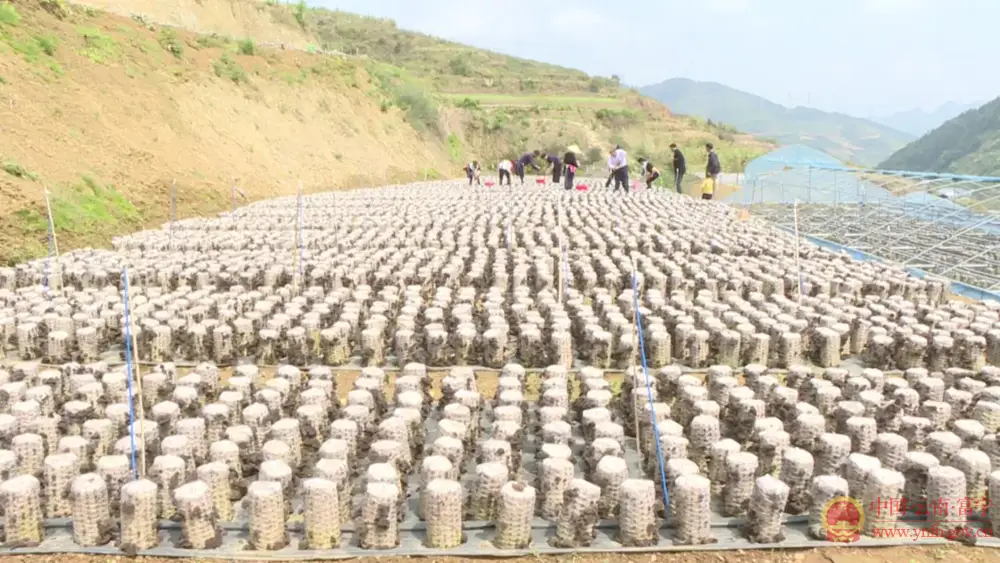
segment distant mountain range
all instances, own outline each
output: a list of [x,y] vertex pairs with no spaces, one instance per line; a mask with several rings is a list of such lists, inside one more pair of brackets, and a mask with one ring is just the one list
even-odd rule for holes
[[821,150],[843,161],[865,166],[873,166],[915,139],[916,135],[865,119],[803,107],[789,108],[756,95],[713,82],[700,82],[680,77],[640,88],[641,92],[665,104],[675,113],[691,115],[722,122],[757,136],[772,138],[783,144],[800,144]]
[[885,169],[939,172],[950,172],[958,174],[989,176],[1000,176],[1000,97],[975,109],[969,110],[949,120],[892,155],[878,166]]
[[980,107],[985,102],[963,103],[949,101],[930,112],[919,108],[902,111],[884,116],[869,118],[873,121],[887,126],[919,137],[966,111]]

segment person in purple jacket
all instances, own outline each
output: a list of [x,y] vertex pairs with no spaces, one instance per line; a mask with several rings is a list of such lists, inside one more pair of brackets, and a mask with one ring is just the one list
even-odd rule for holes
[[552,182],[556,184],[560,183],[563,165],[562,161],[558,155],[547,153],[545,159],[552,168]]
[[523,154],[516,163],[516,169],[515,173],[519,177],[521,185],[524,185],[525,169],[529,165],[535,173],[540,170],[535,161],[535,159],[541,155],[541,150],[535,150],[535,151]]

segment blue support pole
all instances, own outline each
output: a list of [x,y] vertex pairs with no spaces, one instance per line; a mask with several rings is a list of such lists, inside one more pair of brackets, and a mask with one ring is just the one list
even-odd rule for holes
[[[639,302],[638,277],[633,260],[633,272],[632,277],[633,295],[641,361],[645,379],[648,400],[650,407],[650,414],[658,464],[660,478],[665,508],[669,507],[669,495],[661,446],[659,438],[658,426],[655,407],[655,401],[652,393],[647,358],[644,345],[644,336],[641,328],[642,320]],[[637,434],[637,441],[641,439]]]
[[135,427],[135,411],[133,387],[134,368],[132,357],[132,328],[129,298],[129,285],[127,268],[123,268],[122,277],[124,314],[125,358],[127,369],[128,400],[129,414],[129,428],[131,459],[131,466],[134,480],[138,478],[138,470],[136,460]]

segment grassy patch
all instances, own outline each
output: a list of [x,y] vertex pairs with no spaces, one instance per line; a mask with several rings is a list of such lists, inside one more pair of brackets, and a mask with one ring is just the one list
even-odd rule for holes
[[323,76],[333,78],[343,82],[344,85],[354,89],[360,86],[358,79],[358,68],[357,63],[348,60],[335,57],[317,57],[317,63],[309,67],[309,72],[317,76]]
[[473,110],[477,110],[481,108],[481,104],[478,100],[468,97],[464,97],[453,101],[454,106],[465,109]]
[[47,245],[38,240],[26,239],[18,240],[17,244],[0,250],[0,265],[4,265],[8,267],[12,267],[48,255],[48,249]]
[[4,161],[2,165],[3,171],[9,175],[19,178],[34,180],[37,180],[37,176],[15,161]]
[[[104,186],[91,177],[84,176],[79,183],[54,189],[51,193],[50,200],[54,225],[57,233],[65,233],[74,235],[97,236],[122,226],[135,224],[141,220],[141,215],[133,204],[112,186]],[[19,209],[15,214],[22,232],[27,235],[34,235],[48,232],[48,221],[44,208]]]
[[603,97],[571,96],[525,95],[489,93],[447,93],[442,95],[451,100],[457,105],[475,103],[481,105],[528,106],[576,106],[599,107],[621,107],[624,103],[622,99]]
[[213,70],[217,77],[229,79],[238,84],[247,82],[248,78],[246,72],[234,61],[226,54],[223,54],[219,59],[213,62]]
[[438,91],[507,91],[514,92],[530,88],[537,92],[568,93],[617,94],[618,88],[612,79],[595,80],[584,72],[555,65],[511,57],[400,29],[393,20],[370,17],[339,11],[316,8],[307,11],[308,29],[317,38],[324,49],[366,56],[374,60],[389,62],[431,82]]
[[46,34],[41,34],[28,37],[15,38],[9,35],[4,38],[13,51],[19,54],[27,61],[33,63],[38,61],[42,55],[46,55],[50,57],[55,55],[57,48],[58,40],[53,36]]
[[240,40],[237,47],[239,54],[249,56],[255,55],[256,51],[256,47],[254,41],[251,39]]
[[620,109],[618,110],[605,108],[601,108],[594,112],[595,118],[605,126],[611,129],[619,129],[635,125],[641,122],[641,115],[638,111],[627,109]]
[[224,48],[228,43],[228,39],[219,36],[215,34],[210,35],[202,35],[197,37],[193,43],[189,43],[194,49],[213,48]]
[[183,44],[180,40],[176,32],[173,29],[165,28],[160,31],[158,39],[160,44],[167,52],[171,53],[174,57],[179,58],[183,57]]
[[449,158],[452,162],[458,164],[464,162],[464,148],[460,139],[453,133],[448,135],[446,141],[446,145]]
[[36,35],[34,39],[43,53],[51,57],[55,55],[57,49],[58,41],[56,37],[49,35]]
[[142,53],[149,54],[158,60],[159,50],[164,49],[170,50],[167,47],[151,40],[145,37],[136,37],[130,40],[130,44],[132,45]]
[[292,72],[281,72],[280,75],[282,81],[289,85],[297,85],[305,83],[307,76],[305,69],[300,69],[298,73]]
[[380,93],[384,98],[380,104],[383,112],[388,111],[387,100],[404,111],[407,121],[418,131],[438,132],[438,109],[430,92],[422,83],[411,76],[404,70],[390,65],[376,63],[370,68],[370,72]]
[[3,3],[0,3],[0,24],[10,26],[17,26],[20,21],[20,15],[15,6],[8,1],[4,1]]
[[9,44],[13,50],[15,52],[19,54],[28,62],[37,62],[42,52],[41,48],[33,38],[27,38],[23,39],[15,39],[10,41]]
[[408,121],[419,130],[437,130],[438,110],[428,91],[416,85],[410,84],[404,86],[396,96],[396,104],[406,112]]
[[[71,14],[69,7],[65,0],[40,0],[39,4],[40,4],[42,8],[54,15],[60,19],[63,19],[67,17]],[[88,16],[93,14],[88,12]]]
[[470,76],[472,73],[472,66],[466,56],[458,56],[451,59],[448,64],[448,68],[452,74],[460,76]]
[[114,38],[101,32],[98,28],[91,27],[78,28],[78,32],[84,39],[85,46],[81,53],[93,62],[99,64],[106,64],[117,57],[119,53],[119,47]]

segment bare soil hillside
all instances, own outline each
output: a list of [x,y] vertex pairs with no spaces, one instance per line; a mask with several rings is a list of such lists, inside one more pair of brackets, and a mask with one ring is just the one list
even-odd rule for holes
[[294,16],[289,10],[274,10],[263,0],[213,0],[209,1],[197,0],[72,0],[73,4],[92,7],[117,15],[140,18],[149,22],[181,28],[204,35],[216,34],[236,38],[251,38],[260,43],[270,45],[284,45],[289,48],[306,49],[311,43],[310,37],[294,20]]
[[400,109],[382,106],[367,71],[355,61],[301,52],[264,49],[251,42],[239,42],[150,27],[134,20],[83,9],[55,14],[37,7],[37,0],[0,3],[8,16],[0,21],[0,179],[0,263],[37,255],[47,250],[42,186],[50,188],[61,249],[87,244],[107,244],[111,235],[168,219],[170,183],[177,182],[178,213],[181,218],[227,208],[234,183],[250,199],[295,193],[299,180],[307,191],[422,178],[427,171],[448,166],[444,151],[409,125]]
[[476,158],[490,168],[497,160],[535,149],[563,152],[570,144],[581,147],[588,172],[602,174],[608,149],[616,144],[663,165],[671,141],[683,146],[694,169],[707,141],[715,142],[727,171],[774,147],[723,126],[671,114],[666,107],[621,86],[616,78],[592,77],[580,71],[494,53],[400,29],[391,21],[265,0],[0,0],[0,265],[40,256],[50,252],[43,192],[49,188],[59,250],[110,244],[111,236],[160,225],[170,217],[171,185],[176,185],[178,218],[214,213],[230,207],[235,185],[242,201],[295,193],[299,181],[306,192],[460,175],[463,163]]

